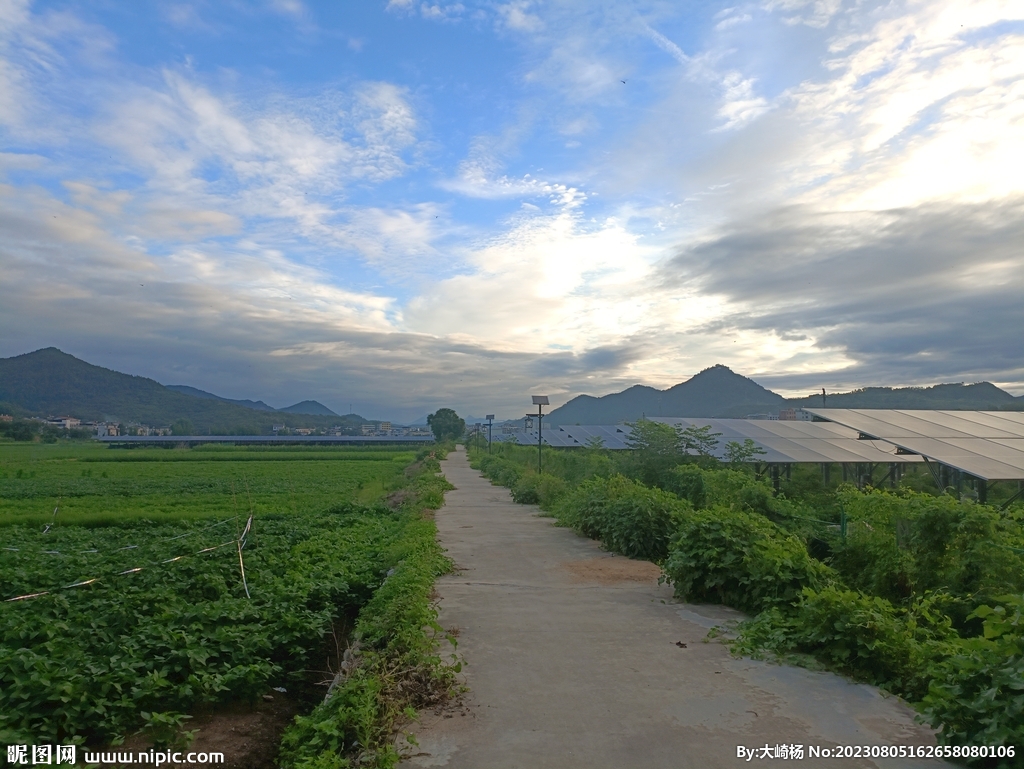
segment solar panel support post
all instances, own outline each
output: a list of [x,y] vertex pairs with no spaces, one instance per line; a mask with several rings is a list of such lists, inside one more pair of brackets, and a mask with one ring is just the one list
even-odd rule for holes
[[978,504],[987,504],[987,481],[978,477],[977,483]]
[[1008,499],[1000,506],[1000,511],[1006,510],[1010,505],[1024,494],[1024,484],[1023,486],[1019,480],[1018,483],[1018,490]]
[[928,458],[922,455],[922,458],[931,475],[937,489],[940,493],[945,493],[945,488],[942,484],[941,471],[937,472]]
[[778,463],[772,465],[771,475],[774,492],[776,496],[780,491],[780,471]]

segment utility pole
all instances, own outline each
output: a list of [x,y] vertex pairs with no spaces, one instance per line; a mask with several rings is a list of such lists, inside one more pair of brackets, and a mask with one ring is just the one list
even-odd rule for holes
[[542,405],[549,405],[549,396],[538,396],[534,395],[532,399],[533,404],[538,406],[538,474],[542,473]]
[[826,391],[824,387],[822,389],[822,407],[826,409]]
[[493,421],[495,415],[489,414],[485,416],[488,421],[488,442],[487,440],[488,454],[491,454],[492,430]]

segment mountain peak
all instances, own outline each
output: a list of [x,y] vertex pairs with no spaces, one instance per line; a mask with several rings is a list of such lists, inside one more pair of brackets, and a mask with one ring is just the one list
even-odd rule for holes
[[326,416],[339,416],[327,407],[320,403],[314,400],[305,400],[288,407],[280,409],[278,411],[287,413],[304,414]]
[[633,421],[644,416],[714,417],[737,416],[778,406],[784,403],[783,398],[721,364],[717,364],[703,370],[688,380],[663,391],[644,385],[635,385],[623,391],[600,397],[578,396],[563,406],[551,412],[551,423],[556,424],[611,424],[624,421]]

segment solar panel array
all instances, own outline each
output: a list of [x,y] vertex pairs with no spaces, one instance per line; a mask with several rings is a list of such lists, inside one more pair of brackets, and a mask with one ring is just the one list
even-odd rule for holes
[[920,457],[897,454],[893,445],[883,441],[860,440],[857,431],[830,422],[656,417],[651,420],[683,428],[709,426],[712,433],[720,433],[716,456],[724,459],[727,442],[743,443],[748,438],[766,453],[757,457],[757,461],[775,463],[896,463],[921,462]]
[[[904,463],[922,461],[918,456],[897,454],[894,446],[883,441],[858,440],[858,432],[830,422],[815,422],[657,417],[650,420],[684,428],[709,426],[712,433],[720,433],[716,455],[724,459],[726,444],[731,441],[742,442],[749,437],[764,453],[756,458],[757,462],[784,463]],[[542,432],[543,445],[558,447],[585,447],[596,438],[601,440],[603,448],[615,450],[628,449],[631,427],[627,425],[564,425]],[[524,445],[537,445],[537,430],[520,431],[500,437]]]
[[861,409],[804,409],[815,415],[852,429],[865,436],[883,440],[903,450],[917,454],[985,480],[1024,480],[1024,412]]
[[[626,442],[632,430],[628,425],[597,425],[577,426],[562,426],[543,431],[542,438],[543,444],[558,447],[586,447],[593,438],[601,438],[603,448],[618,450],[630,448]],[[537,445],[538,437],[536,430],[519,430],[513,433],[500,435],[501,440],[516,442],[520,445]],[[495,435],[494,440],[499,440],[499,436]]]

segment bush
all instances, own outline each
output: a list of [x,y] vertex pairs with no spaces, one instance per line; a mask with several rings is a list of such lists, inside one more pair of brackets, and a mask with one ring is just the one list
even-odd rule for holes
[[743,610],[758,611],[777,604],[788,604],[796,601],[805,587],[820,588],[832,579],[831,570],[810,557],[803,542],[760,515],[721,507],[695,512],[683,521],[672,541],[665,572],[680,598],[693,601],[723,603]]
[[538,504],[549,510],[566,492],[568,487],[565,481],[556,476],[545,474],[530,474],[521,477],[511,489],[511,496],[515,502],[523,504]]
[[659,489],[652,489],[619,475],[606,479],[601,478],[585,481],[562,499],[555,509],[556,517],[562,525],[570,526],[584,535],[600,540],[607,549],[629,556],[659,561],[666,556],[672,532],[692,509],[689,503]]
[[[952,652],[932,670],[933,684],[923,702],[923,710],[933,727],[940,728],[939,737],[943,743],[955,745],[1016,745],[1019,751],[1024,743],[1024,596],[1004,596],[996,606],[982,606],[974,612],[975,617],[983,621],[984,637],[960,640]],[[1024,766],[1024,752],[1007,765]]]
[[494,484],[512,488],[524,472],[522,468],[517,464],[502,457],[491,455],[481,458],[479,465],[481,471],[492,480]]
[[694,508],[700,509],[706,506],[708,494],[704,479],[704,474],[700,467],[694,464],[682,464],[669,471],[666,476],[665,489],[690,502]]
[[934,599],[919,600],[912,608],[899,608],[886,600],[832,585],[819,590],[805,589],[796,608],[775,607],[741,627],[741,634],[733,650],[748,653],[766,650],[779,654],[798,652],[812,655],[828,666],[887,689],[913,701],[919,700],[927,690],[931,660],[942,654],[957,639],[946,618],[935,610]]
[[839,494],[849,519],[845,540],[834,534],[832,563],[850,586],[900,603],[929,591],[945,591],[971,600],[956,618],[961,625],[973,608],[1000,595],[1024,590],[1024,533],[1019,523],[1002,517],[994,509],[969,502],[961,502],[947,496],[938,497],[910,492],[896,494],[880,491],[863,493],[848,489]]

